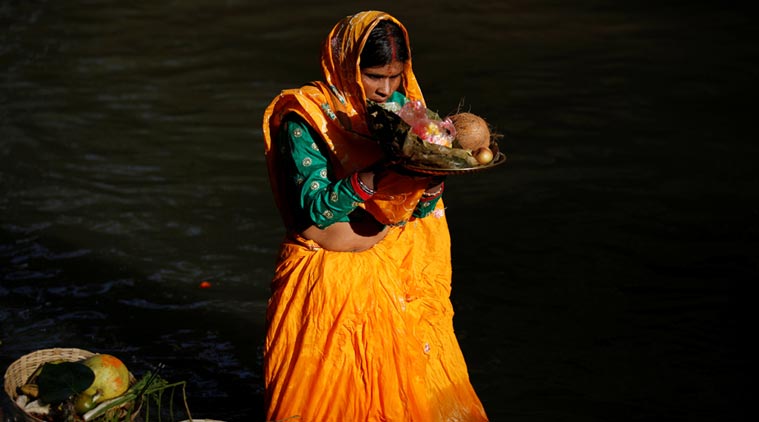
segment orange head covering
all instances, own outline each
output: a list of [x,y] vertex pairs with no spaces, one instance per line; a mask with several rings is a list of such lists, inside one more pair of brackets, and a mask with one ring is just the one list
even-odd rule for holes
[[421,90],[413,73],[409,38],[407,30],[402,23],[387,13],[376,11],[364,11],[344,18],[334,26],[322,46],[321,64],[324,78],[327,84],[334,87],[347,101],[346,106],[364,117],[366,108],[366,98],[364,94],[360,68],[360,56],[369,34],[381,20],[389,20],[397,24],[403,32],[406,44],[409,50],[409,59],[405,62],[402,86],[404,94],[410,99],[423,101]]
[[[277,204],[288,228],[294,227],[288,203],[286,188],[279,182],[285,179],[280,162],[279,151],[273,147],[273,141],[285,116],[291,113],[297,113],[319,132],[331,152],[330,161],[337,178],[345,177],[382,159],[384,154],[378,144],[370,137],[366,122],[366,98],[361,80],[360,61],[361,52],[372,29],[382,20],[390,20],[398,24],[404,35],[407,46],[410,45],[407,30],[398,20],[386,13],[378,11],[364,11],[344,18],[333,27],[322,46],[321,63],[324,81],[313,82],[300,88],[285,90],[273,100],[264,113],[263,129],[267,162],[270,180]],[[409,219],[427,183],[426,179],[406,177],[392,172],[381,180],[376,189],[377,193],[362,205],[382,224],[398,224]],[[403,93],[410,99],[424,101],[419,85],[413,73],[409,48],[409,58],[405,63],[401,85]]]

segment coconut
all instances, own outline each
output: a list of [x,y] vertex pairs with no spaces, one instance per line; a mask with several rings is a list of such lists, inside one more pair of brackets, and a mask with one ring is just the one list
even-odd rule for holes
[[466,112],[464,112],[449,116],[456,130],[456,136],[455,141],[459,144],[461,148],[474,151],[484,147],[489,147],[491,140],[491,136],[489,128],[484,119],[474,114]]

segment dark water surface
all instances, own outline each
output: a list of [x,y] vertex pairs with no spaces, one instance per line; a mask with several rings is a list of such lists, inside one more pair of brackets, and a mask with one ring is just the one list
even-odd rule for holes
[[137,375],[163,361],[167,380],[186,381],[193,417],[243,421],[262,420],[261,347],[268,286],[281,231],[264,170],[260,124],[264,107],[279,90],[318,78],[318,42],[341,16],[367,8],[382,8],[398,16],[411,30],[416,71],[430,106],[446,114],[462,103],[506,135],[501,144],[510,160],[498,170],[448,179],[447,205],[453,240],[455,325],[476,387],[493,421],[744,421],[749,410],[749,306],[759,280],[759,222],[755,95],[757,51],[750,11],[716,2],[590,0],[569,2],[542,0],[401,3],[338,1],[326,6],[315,2],[39,0],[1,0],[0,15],[0,369],[27,352],[47,347],[76,347],[119,355]]

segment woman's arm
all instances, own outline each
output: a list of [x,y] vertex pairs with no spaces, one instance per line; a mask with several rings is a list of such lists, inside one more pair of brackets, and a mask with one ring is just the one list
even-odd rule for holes
[[373,189],[373,178],[371,174],[363,174],[360,179],[358,172],[346,178],[335,180],[326,157],[322,154],[316,139],[318,135],[306,122],[294,115],[283,122],[280,130],[279,145],[283,150],[283,156],[290,157],[290,178],[287,182],[293,185],[298,196],[297,201],[300,212],[319,228],[325,228],[337,222],[349,222],[348,216],[358,205],[370,197]]

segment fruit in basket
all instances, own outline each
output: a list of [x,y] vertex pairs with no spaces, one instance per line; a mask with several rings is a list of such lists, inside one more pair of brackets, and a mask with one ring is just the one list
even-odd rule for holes
[[81,393],[74,398],[74,407],[77,414],[83,414],[92,409],[96,405],[95,396],[91,395],[87,395],[83,393]]
[[466,112],[450,115],[450,119],[454,124],[456,136],[455,141],[461,148],[473,151],[489,146],[491,141],[491,134],[487,123],[480,117],[474,114]]
[[92,369],[95,374],[95,379],[90,387],[82,393],[93,395],[99,392],[101,396],[101,401],[109,399],[123,394],[129,388],[129,371],[123,362],[116,357],[108,354],[97,354],[84,360],[82,363]]
[[74,400],[78,411],[84,412],[95,404],[121,395],[126,392],[129,386],[129,371],[123,362],[114,356],[107,354],[97,354],[82,361],[83,364],[91,369],[95,375],[94,380],[90,386],[79,394],[80,395]]

